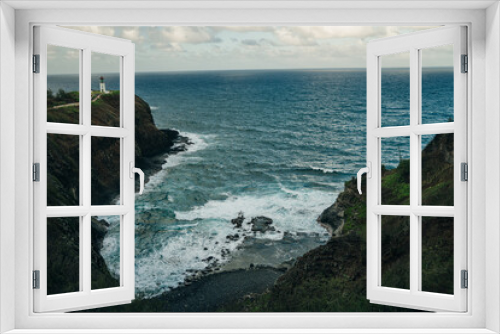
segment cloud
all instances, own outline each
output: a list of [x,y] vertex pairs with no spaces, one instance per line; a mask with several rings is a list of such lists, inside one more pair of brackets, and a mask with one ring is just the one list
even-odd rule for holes
[[192,27],[179,26],[175,27],[164,27],[161,32],[162,37],[166,42],[184,44],[216,43],[221,41],[221,39],[217,37],[215,32],[211,29],[207,27]]
[[339,39],[353,39],[366,41],[375,38],[380,38],[398,35],[414,31],[426,29],[431,27],[397,27],[375,26],[290,26],[286,27],[276,27],[273,32],[279,41],[285,45],[300,46],[309,46],[318,45],[322,40]]
[[241,41],[241,44],[249,46],[255,46],[259,45],[259,42],[257,40],[253,39],[245,39]]
[[93,33],[104,35],[112,36],[116,36],[116,29],[115,27],[103,26],[77,26],[79,27],[68,26],[67,28]]
[[262,32],[273,32],[276,28],[272,26],[212,26],[214,27],[209,27],[214,31],[218,32],[225,31],[237,32],[241,33]]

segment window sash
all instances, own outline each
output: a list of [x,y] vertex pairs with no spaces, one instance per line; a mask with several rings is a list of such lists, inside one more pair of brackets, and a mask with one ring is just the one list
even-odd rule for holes
[[[467,269],[467,182],[460,182],[460,162],[467,162],[467,118],[467,76],[460,72],[460,55],[467,53],[465,40],[466,32],[465,27],[452,26],[440,28],[378,40],[368,43],[367,52],[367,160],[372,166],[372,177],[367,179],[367,297],[372,302],[387,305],[426,310],[454,311],[465,312],[467,308],[467,289],[461,289],[460,280],[460,271]],[[454,123],[421,124],[420,103],[421,95],[420,50],[450,44],[454,45]],[[446,295],[421,291],[421,216],[454,217],[454,295]],[[454,207],[418,206],[421,190],[421,145],[420,134],[454,133]],[[410,51],[410,126],[381,127],[381,56]],[[382,270],[381,245],[381,218],[383,214],[410,216],[410,290],[383,287],[381,281]],[[410,206],[381,205],[381,137],[410,136]]]
[[[33,289],[35,312],[71,311],[130,302],[135,296],[134,240],[135,202],[134,180],[129,177],[129,161],[133,163],[135,158],[134,117],[134,46],[130,41],[66,29],[42,26],[35,27],[34,46],[34,54],[40,54],[40,73],[34,74],[34,134],[34,161],[40,163],[40,182],[34,183],[34,270],[40,270],[40,289]],[[55,45],[80,50],[80,68],[79,72],[80,88],[80,124],[67,124],[47,122],[47,45]],[[79,217],[79,250],[80,292],[47,295],[47,221],[48,217]],[[80,141],[79,175],[80,191],[80,206],[47,207],[47,134],[61,134],[78,136]],[[91,217],[100,215],[121,215],[120,268],[120,286],[106,289],[91,290]],[[120,117],[121,127],[117,128],[91,125],[91,52],[116,55],[120,57]],[[121,198],[120,205],[107,205],[99,206],[91,205],[91,140],[92,136],[119,138],[121,143],[120,164],[120,184]]]

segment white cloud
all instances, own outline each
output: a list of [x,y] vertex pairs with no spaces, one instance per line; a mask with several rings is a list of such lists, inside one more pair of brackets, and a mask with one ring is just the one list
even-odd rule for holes
[[105,35],[111,36],[115,36],[116,31],[115,27],[103,26],[83,26],[73,27],[69,26],[64,28],[68,28],[87,32]]
[[175,27],[163,27],[161,34],[165,42],[173,43],[192,44],[196,44],[218,42],[221,40],[216,37],[216,34],[210,28],[206,27],[191,27],[179,26]]
[[273,32],[276,28],[272,26],[214,26],[209,28],[213,29],[211,30],[218,31],[229,31],[242,33],[259,32]]

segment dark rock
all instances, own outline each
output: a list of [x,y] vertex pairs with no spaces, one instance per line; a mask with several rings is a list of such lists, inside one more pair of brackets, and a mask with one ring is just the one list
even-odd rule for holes
[[240,238],[239,234],[233,234],[235,235],[230,235],[226,236],[226,240],[227,239],[231,241],[235,241],[239,239]]
[[240,211],[237,218],[231,220],[231,222],[234,226],[235,224],[235,228],[241,228],[244,220],[245,218],[242,211],[241,213]]
[[260,232],[264,233],[268,231],[275,231],[274,227],[270,226],[273,222],[273,220],[267,217],[261,216],[259,217],[252,218],[251,222],[252,226],[251,230],[254,232]]

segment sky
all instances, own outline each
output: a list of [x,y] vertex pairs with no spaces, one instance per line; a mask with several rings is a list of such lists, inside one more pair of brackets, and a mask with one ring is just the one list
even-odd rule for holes
[[[242,69],[299,69],[322,68],[365,68],[366,43],[370,40],[399,35],[433,27],[375,26],[191,26],[129,27],[86,26],[68,28],[127,39],[136,44],[136,72],[143,72],[227,70]],[[79,52],[63,50],[55,47],[49,50],[49,64],[53,74],[73,73]],[[117,61],[114,57],[94,55],[92,67],[92,72],[115,72]],[[431,66],[446,66],[450,58],[450,51],[444,50],[440,52],[429,52],[427,62]],[[394,56],[388,67],[398,67],[407,66],[407,57]]]

